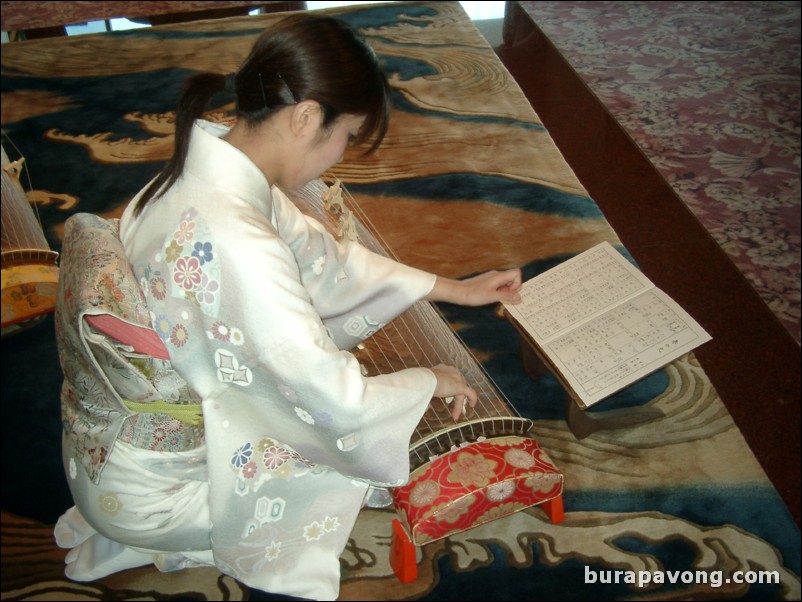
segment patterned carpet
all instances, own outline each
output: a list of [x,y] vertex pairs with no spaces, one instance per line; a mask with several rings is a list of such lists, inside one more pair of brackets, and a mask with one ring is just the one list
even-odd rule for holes
[[735,263],[798,343],[800,336],[800,2],[532,2],[519,3],[557,47]]
[[[663,417],[627,430],[598,432],[578,441],[566,426],[563,391],[550,375],[532,381],[519,363],[517,333],[489,308],[474,311],[442,306],[445,317],[518,410],[536,423],[533,434],[565,475],[566,522],[553,526],[537,507],[419,548],[419,579],[407,586],[394,579],[387,560],[392,511],[363,511],[343,557],[342,600],[421,600],[800,599],[800,531],[760,466],[699,362],[692,353],[598,406],[599,413],[634,405],[658,409]],[[527,278],[604,240],[621,248],[618,236],[568,166],[514,80],[456,2],[420,2],[362,7],[337,13],[360,29],[377,51],[391,79],[397,108],[383,150],[366,160],[350,154],[336,172],[391,249],[407,263],[454,277],[508,265],[521,265]],[[169,155],[172,143],[171,113],[182,77],[196,70],[232,71],[272,15],[161,27],[82,39],[36,40],[3,48],[2,60],[2,126],[27,157],[46,234],[57,249],[64,219],[79,211],[115,216]],[[60,461],[59,372],[50,321],[3,342],[2,599],[274,599],[210,570],[162,574],[152,568],[132,570],[88,584],[71,583],[63,577],[63,552],[52,543],[52,523],[71,503]],[[612,577],[616,570],[665,575],[667,582],[642,586]],[[761,583],[737,582],[737,571],[765,571]]]

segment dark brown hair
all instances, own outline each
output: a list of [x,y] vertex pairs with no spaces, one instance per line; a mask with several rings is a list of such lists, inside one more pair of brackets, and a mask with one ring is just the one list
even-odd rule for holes
[[[387,131],[390,111],[390,91],[386,78],[372,49],[347,25],[331,17],[298,13],[282,20],[261,35],[237,73],[228,77],[236,96],[236,116],[251,126],[256,126],[284,107],[306,100],[319,102],[323,112],[322,128],[327,131],[342,114],[366,116],[356,143],[372,142],[367,152],[371,152],[379,146]],[[227,77],[221,74],[201,73],[186,79],[176,112],[174,155],[144,192],[134,208],[137,215],[150,201],[160,196],[179,179],[183,171],[189,145],[189,139],[195,120],[201,117],[211,99],[227,87]]]

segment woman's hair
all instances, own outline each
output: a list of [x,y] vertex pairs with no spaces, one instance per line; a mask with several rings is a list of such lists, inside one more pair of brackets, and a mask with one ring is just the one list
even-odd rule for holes
[[189,139],[195,120],[202,116],[210,100],[225,88],[232,87],[236,95],[236,117],[250,126],[255,127],[281,109],[306,100],[319,102],[323,112],[322,128],[327,131],[342,114],[366,116],[356,142],[360,144],[373,140],[367,152],[371,152],[379,146],[387,131],[390,111],[390,92],[387,80],[372,49],[347,25],[331,17],[298,13],[282,20],[261,35],[237,73],[229,75],[202,73],[189,77],[185,82],[176,112],[174,155],[140,197],[134,210],[138,215],[150,201],[164,193],[179,179],[183,171],[189,145]]

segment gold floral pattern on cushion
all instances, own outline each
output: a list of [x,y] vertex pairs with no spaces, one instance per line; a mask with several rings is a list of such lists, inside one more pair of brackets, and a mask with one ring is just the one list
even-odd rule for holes
[[436,500],[439,495],[440,488],[436,481],[428,480],[417,482],[410,493],[410,503],[417,507],[421,507],[430,506]]
[[487,486],[495,474],[496,462],[481,455],[475,454],[468,452],[455,452],[456,458],[456,462],[452,465],[452,469],[448,476],[448,481],[458,483],[467,488],[471,487],[475,487],[479,488]]

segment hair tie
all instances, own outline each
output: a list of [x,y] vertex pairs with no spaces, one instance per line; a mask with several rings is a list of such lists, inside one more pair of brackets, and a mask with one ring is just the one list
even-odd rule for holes
[[225,91],[232,93],[236,93],[236,74],[232,72],[233,73],[228,73],[225,77]]

